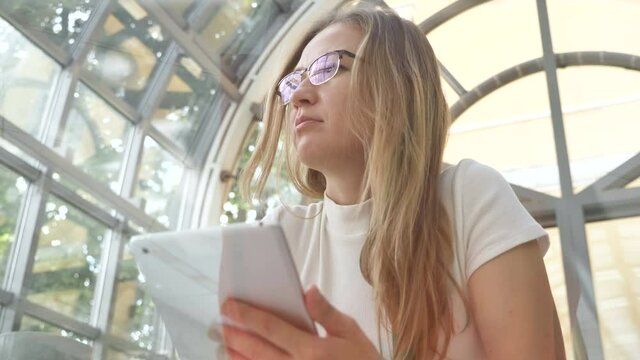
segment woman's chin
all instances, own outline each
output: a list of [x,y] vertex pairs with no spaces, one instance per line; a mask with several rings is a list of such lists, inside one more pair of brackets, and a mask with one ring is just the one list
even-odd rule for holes
[[300,161],[306,166],[310,168],[317,168],[321,164],[326,162],[329,152],[320,148],[317,146],[313,146],[313,144],[303,142],[299,142],[296,147],[297,155]]

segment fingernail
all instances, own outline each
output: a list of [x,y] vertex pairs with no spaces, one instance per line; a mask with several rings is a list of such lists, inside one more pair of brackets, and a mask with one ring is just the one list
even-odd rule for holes
[[217,325],[213,325],[215,326],[210,327],[208,333],[208,337],[211,339],[215,341],[218,341],[223,339],[222,334],[218,326]]

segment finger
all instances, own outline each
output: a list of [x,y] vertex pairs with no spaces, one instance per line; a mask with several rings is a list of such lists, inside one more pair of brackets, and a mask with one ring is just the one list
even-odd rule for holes
[[307,308],[311,317],[325,328],[328,334],[344,338],[354,334],[354,327],[358,327],[353,319],[347,315],[339,311],[329,303],[316,286],[314,286],[305,293],[305,300]]
[[223,341],[223,337],[221,331],[221,324],[214,324],[209,328],[208,333],[208,337],[212,340],[217,342],[221,342]]
[[252,360],[250,359],[245,357],[241,354],[234,350],[228,347],[226,347],[225,350],[227,354],[228,357],[232,360]]
[[223,334],[226,348],[236,353],[240,356],[240,359],[284,359],[288,358],[288,355],[273,345],[261,338],[257,336],[241,330],[225,325],[223,328]]
[[314,339],[313,335],[297,328],[291,324],[275,315],[253,306],[238,301],[228,300],[222,306],[222,312],[233,320],[238,322],[249,330],[272,343],[289,354],[295,355],[303,353],[311,344]]

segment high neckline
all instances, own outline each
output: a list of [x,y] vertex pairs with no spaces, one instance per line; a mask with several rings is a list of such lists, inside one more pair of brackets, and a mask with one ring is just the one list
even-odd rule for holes
[[370,198],[363,202],[358,204],[348,205],[340,205],[336,203],[324,192],[324,212],[327,222],[327,230],[331,233],[337,235],[363,235],[367,233],[369,229],[370,218],[372,206],[372,199]]

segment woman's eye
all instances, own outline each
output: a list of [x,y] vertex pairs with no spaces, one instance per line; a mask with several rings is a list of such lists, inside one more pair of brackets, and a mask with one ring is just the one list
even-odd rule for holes
[[317,69],[314,70],[313,75],[315,75],[325,73],[330,73],[334,71],[335,69],[335,64],[334,66],[330,66],[324,67]]

